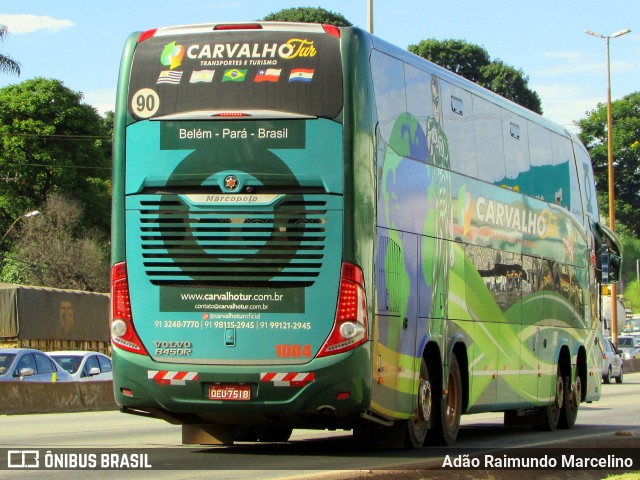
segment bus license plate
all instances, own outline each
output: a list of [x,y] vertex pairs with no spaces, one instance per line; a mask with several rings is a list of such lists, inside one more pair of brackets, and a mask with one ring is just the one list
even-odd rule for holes
[[210,385],[209,390],[209,400],[236,401],[246,401],[251,399],[251,387],[248,385]]

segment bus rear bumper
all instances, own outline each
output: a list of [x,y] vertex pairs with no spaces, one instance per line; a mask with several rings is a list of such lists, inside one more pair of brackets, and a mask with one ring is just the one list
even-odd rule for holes
[[[154,362],[150,357],[120,351],[114,352],[114,392],[116,401],[124,412],[155,416],[177,424],[204,421],[230,425],[288,424],[295,427],[336,426],[350,426],[370,404],[371,361],[369,344],[365,344],[349,352],[313,360],[303,365],[232,366],[172,364]],[[233,394],[250,398],[220,400],[212,400],[209,393],[212,386],[232,386],[251,392]]]

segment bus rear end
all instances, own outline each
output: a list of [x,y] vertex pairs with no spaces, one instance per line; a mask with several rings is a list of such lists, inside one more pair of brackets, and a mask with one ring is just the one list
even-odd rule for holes
[[272,24],[208,25],[151,30],[128,40],[121,67],[115,141],[112,276],[112,333],[115,397],[125,412],[153,415],[184,426],[186,443],[232,442],[238,429],[349,426],[369,402],[370,360],[365,292],[360,268],[343,258],[343,128],[339,120],[343,104],[339,30],[332,27]]

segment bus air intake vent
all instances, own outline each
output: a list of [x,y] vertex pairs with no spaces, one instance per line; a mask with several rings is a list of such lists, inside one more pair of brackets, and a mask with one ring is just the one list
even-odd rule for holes
[[141,201],[139,223],[143,262],[146,274],[154,285],[196,286],[205,285],[233,285],[259,286],[276,283],[283,285],[311,286],[319,275],[325,254],[326,242],[326,202],[321,200],[302,200],[296,195],[294,200],[285,200],[276,207],[219,207],[214,210],[195,210],[179,201],[171,200]]

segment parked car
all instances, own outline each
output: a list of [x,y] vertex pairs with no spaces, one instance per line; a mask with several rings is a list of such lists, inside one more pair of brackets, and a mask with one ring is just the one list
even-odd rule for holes
[[0,381],[50,382],[69,382],[74,381],[72,377],[45,353],[39,350],[27,348],[2,348],[0,351]]
[[108,356],[101,353],[90,351],[53,351],[48,354],[67,372],[77,381],[95,381],[112,380],[112,364],[111,360]]
[[628,335],[640,335],[640,315],[635,315],[628,319],[625,323],[623,331],[623,334]]
[[616,383],[623,383],[623,365],[621,357],[609,338],[603,337],[603,348],[604,346],[603,356],[602,379],[605,384],[610,384],[613,377],[616,381]]
[[640,336],[634,335],[627,335],[623,336],[618,336],[618,348],[623,359],[640,358]]

